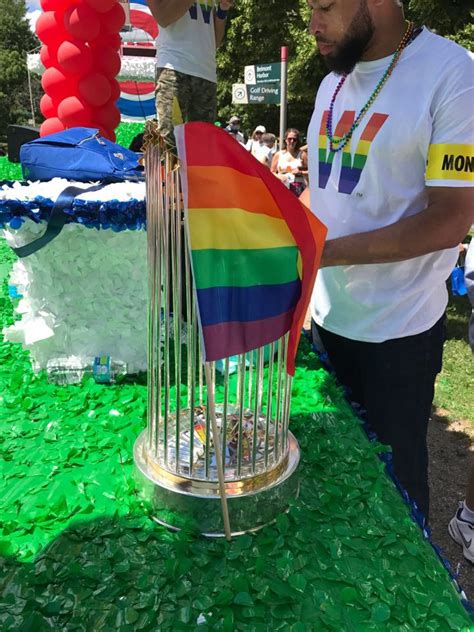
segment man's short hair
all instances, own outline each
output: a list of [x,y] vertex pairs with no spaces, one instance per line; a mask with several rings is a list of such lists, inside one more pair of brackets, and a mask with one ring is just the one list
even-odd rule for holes
[[276,139],[275,134],[270,133],[266,133],[262,135],[262,141],[265,145],[269,146],[273,146],[275,142]]

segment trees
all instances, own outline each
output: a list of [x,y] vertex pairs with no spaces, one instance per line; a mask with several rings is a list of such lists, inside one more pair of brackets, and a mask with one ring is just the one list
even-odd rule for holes
[[[418,24],[425,24],[432,29],[436,30],[441,35],[453,37],[457,32],[462,30],[469,24],[472,13],[471,4],[465,0],[411,0],[406,2],[407,8],[407,16]],[[471,39],[471,47],[474,42]]]
[[250,130],[260,123],[264,123],[270,131],[278,132],[279,124],[279,107],[274,105],[233,106],[231,102],[232,83],[243,83],[244,66],[259,63],[278,62],[280,58],[280,49],[283,44],[289,46],[289,74],[288,95],[289,99],[288,122],[291,126],[299,127],[305,134],[317,87],[325,73],[321,60],[316,54],[314,39],[307,33],[307,25],[309,18],[309,11],[305,0],[287,3],[277,0],[268,0],[264,3],[253,0],[239,0],[235,5],[225,41],[217,55],[218,71],[218,108],[221,119],[227,120],[232,113],[238,113],[242,118],[244,128]]
[[231,104],[231,85],[243,81],[244,66],[259,63],[278,62],[280,58],[280,49],[282,45],[289,45],[289,83],[288,87],[289,105],[288,122],[294,126],[300,125],[305,132],[317,84],[318,62],[314,45],[306,31],[305,21],[309,18],[306,2],[283,3],[279,0],[270,0],[265,3],[258,3],[251,0],[240,0],[236,5],[224,45],[218,54],[218,68],[219,76],[218,93],[219,113],[224,120],[228,119],[232,112],[241,115],[245,129],[252,129],[260,123],[264,122],[268,129],[277,132],[279,125],[279,108],[274,105],[263,106],[259,105],[242,106],[236,107]]
[[30,31],[26,17],[26,9],[24,0],[0,0],[0,139],[5,139],[7,124],[27,121],[30,115],[26,59],[26,53],[34,47],[37,42],[35,37]]
[[[259,124],[265,124],[270,131],[277,132],[279,127],[279,107],[274,105],[233,106],[231,102],[232,83],[243,83],[244,66],[252,64],[279,61],[281,44],[289,46],[288,124],[306,133],[319,83],[327,72],[321,58],[317,53],[314,40],[307,31],[309,12],[306,0],[294,0],[290,2],[271,0],[260,2],[253,0],[238,0],[232,10],[232,16],[225,41],[218,53],[218,109],[221,120],[227,120],[232,113],[238,113],[242,118],[244,128],[249,131]],[[407,18],[414,20],[416,24],[424,24],[470,49],[474,50],[474,26],[472,25],[474,14],[470,9],[470,4],[464,0],[405,0]]]

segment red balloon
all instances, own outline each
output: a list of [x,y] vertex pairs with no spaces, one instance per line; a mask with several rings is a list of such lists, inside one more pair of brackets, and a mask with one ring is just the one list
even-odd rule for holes
[[102,29],[99,35],[99,42],[95,45],[99,48],[103,46],[104,47],[108,47],[112,48],[117,51],[120,49],[122,42],[121,37],[119,33],[107,34],[103,34]]
[[102,74],[94,72],[80,79],[78,86],[78,92],[80,96],[92,106],[97,107],[105,105],[110,100],[111,94],[111,82]]
[[57,61],[56,53],[57,51],[56,47],[49,46],[43,45],[40,51],[40,60],[43,65],[46,69],[52,67],[50,66],[56,65]]
[[35,27],[36,33],[42,42],[47,45],[57,45],[64,40],[67,35],[62,23],[59,12],[55,11],[48,11],[41,14],[38,19]]
[[121,118],[120,112],[116,106],[113,102],[109,102],[104,106],[94,111],[93,117],[94,121],[99,127],[111,130],[113,130],[119,125]]
[[89,6],[99,13],[104,13],[109,11],[115,4],[117,0],[85,0]]
[[44,91],[55,100],[59,101],[69,96],[76,94],[77,90],[77,82],[60,70],[52,66],[45,71],[42,77],[41,83]]
[[65,127],[59,118],[53,117],[55,118],[50,118],[43,122],[40,128],[40,136],[43,137],[55,133],[62,131],[66,128]]
[[69,6],[73,0],[40,0],[41,8],[42,6],[43,11],[63,10]]
[[100,16],[101,24],[101,29],[104,34],[112,34],[117,33],[121,30],[125,23],[126,19],[125,13],[121,5],[117,2],[110,10]]
[[99,134],[104,137],[107,138],[113,142],[115,142],[116,139],[115,132],[112,130],[104,128],[97,124],[93,122],[91,125],[91,127],[99,130]]
[[114,130],[107,130],[105,131],[104,132],[104,136],[113,142],[116,142],[116,135]]
[[116,77],[119,73],[121,68],[121,59],[119,53],[112,48],[108,47],[101,50],[98,47],[94,48],[95,54],[95,66],[96,70],[111,79]]
[[76,96],[71,96],[62,100],[58,107],[58,116],[61,121],[66,127],[83,126],[89,126],[92,116],[92,111],[89,105]]
[[110,83],[111,89],[111,95],[110,100],[114,103],[119,99],[121,94],[121,90],[119,82],[117,80],[113,79]]
[[64,41],[59,47],[57,53],[57,60],[62,69],[67,73],[81,75],[87,74],[92,69],[93,60],[91,51],[87,45],[79,41],[75,42]]
[[46,119],[57,117],[57,105],[49,95],[46,94],[41,97],[40,103],[40,108],[41,112]]
[[101,24],[97,13],[91,9],[87,4],[81,4],[80,5],[71,7],[65,11],[64,18],[64,24],[66,31],[78,39],[83,40],[94,40],[99,34]]

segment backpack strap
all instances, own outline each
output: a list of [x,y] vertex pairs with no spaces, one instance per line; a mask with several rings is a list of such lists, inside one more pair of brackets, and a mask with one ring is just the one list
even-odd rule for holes
[[81,194],[98,190],[104,187],[104,183],[86,188],[82,188],[74,186],[69,186],[61,192],[52,209],[45,232],[38,238],[26,245],[11,249],[21,258],[26,257],[38,251],[59,235],[67,220],[67,216],[64,212],[66,208],[70,207],[74,199]]

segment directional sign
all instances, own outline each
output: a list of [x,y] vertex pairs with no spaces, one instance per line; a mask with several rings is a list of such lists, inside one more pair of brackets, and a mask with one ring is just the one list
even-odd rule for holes
[[280,86],[275,84],[257,85],[233,84],[232,97],[232,102],[235,104],[280,104]]
[[248,104],[248,100],[247,87],[245,84],[233,84],[232,89],[232,103],[237,104]]
[[245,84],[250,85],[256,85],[280,82],[281,76],[281,63],[271,63],[265,64],[247,66],[246,65],[244,75]]

